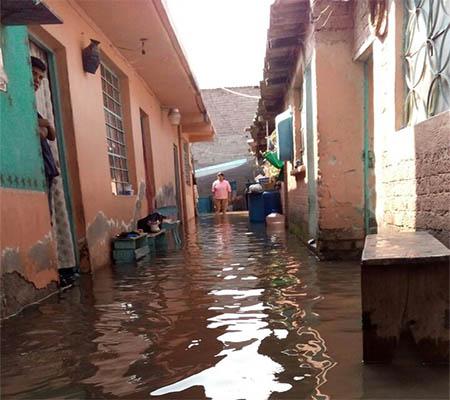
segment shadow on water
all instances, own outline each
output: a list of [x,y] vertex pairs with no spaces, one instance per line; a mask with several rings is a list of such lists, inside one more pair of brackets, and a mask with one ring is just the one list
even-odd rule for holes
[[361,364],[360,293],[359,267],[357,263],[318,263],[312,255],[293,238],[283,233],[267,234],[263,225],[248,225],[246,215],[202,216],[197,230],[189,236],[183,249],[178,251],[169,250],[137,265],[115,266],[97,271],[94,278],[83,276],[78,286],[4,323],[2,335],[2,398],[26,399],[79,398],[244,399],[303,399],[448,398],[448,369],[406,365],[382,367],[366,367]]

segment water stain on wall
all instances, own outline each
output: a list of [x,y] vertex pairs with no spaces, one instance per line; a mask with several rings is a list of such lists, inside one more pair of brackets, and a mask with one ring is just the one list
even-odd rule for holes
[[30,259],[35,263],[36,267],[36,271],[39,272],[48,269],[51,264],[54,262],[50,261],[55,259],[55,251],[52,239],[49,233],[45,238],[34,245],[30,250],[28,254]]
[[1,270],[2,274],[9,273],[17,271],[23,274],[24,270],[20,256],[19,248],[7,248],[2,251],[1,264]]
[[4,318],[20,311],[24,305],[32,304],[57,291],[57,282],[53,281],[44,288],[38,289],[33,283],[28,281],[20,274],[16,271],[8,273],[4,273],[1,277],[1,287],[2,291],[1,298],[1,317]]
[[175,189],[173,183],[169,183],[161,187],[158,191],[156,195],[156,203],[157,207],[173,206],[177,204],[176,198],[176,194]]

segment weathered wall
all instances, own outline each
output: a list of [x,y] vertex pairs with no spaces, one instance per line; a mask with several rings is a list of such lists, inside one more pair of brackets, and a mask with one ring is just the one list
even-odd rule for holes
[[362,249],[364,236],[363,217],[363,165],[361,157],[363,146],[363,68],[353,62],[353,25],[351,9],[344,6],[326,28],[315,33],[316,87],[317,93],[318,177],[318,203],[319,207],[317,245],[318,251],[325,256],[336,257],[356,255]]
[[1,234],[0,241],[1,261],[1,316],[5,317],[20,310],[24,305],[39,300],[56,290],[58,279],[55,245],[52,239],[48,202],[45,190],[46,185],[43,170],[43,164],[39,141],[34,94],[28,50],[27,31],[25,27],[2,28],[2,45],[4,66],[9,79],[7,92],[0,92],[1,137],[0,144],[0,218]]
[[414,129],[415,147],[415,182],[417,199],[416,200],[416,229],[429,231],[449,248],[450,246],[450,123],[450,110],[416,125]]
[[[202,96],[216,132],[214,141],[194,144],[192,150],[196,169],[240,159],[248,159],[247,168],[240,168],[224,172],[228,181],[236,180],[238,185],[238,192],[242,193],[248,180],[253,181],[253,163],[249,154],[247,140],[251,136],[246,134],[245,129],[251,125],[257,108],[258,99],[236,95],[219,88],[202,90]],[[259,87],[236,87],[230,89],[236,92],[251,96],[259,96]],[[202,179],[199,183],[199,194],[209,193],[209,187],[205,186]]]
[[403,1],[390,0],[388,10],[388,26],[387,35],[383,38],[374,38],[367,26],[367,19],[360,16],[368,15],[367,1],[355,2],[355,20],[354,57],[357,58],[365,52],[373,56],[374,118],[374,140],[376,183],[376,216],[379,231],[401,231],[428,230],[448,246],[449,242],[450,219],[448,215],[450,202],[449,167],[450,112],[445,112],[412,126],[404,127],[405,81],[403,59],[404,33],[403,29],[404,19]]
[[[63,25],[36,28],[32,31],[45,43],[56,51],[58,62],[67,63],[67,73],[59,79],[66,79],[70,90],[68,101],[72,105],[69,111],[72,116],[78,163],[80,184],[90,262],[93,269],[106,264],[110,261],[110,237],[120,230],[130,228],[135,219],[146,215],[148,209],[145,194],[145,173],[140,122],[140,108],[149,116],[155,174],[156,206],[173,205],[175,200],[175,182],[173,152],[173,145],[178,143],[176,127],[170,125],[167,116],[167,110],[163,110],[158,100],[147,85],[102,32],[76,3],[50,0],[49,4],[64,21]],[[109,162],[107,157],[105,124],[103,110],[100,71],[93,75],[85,73],[82,68],[81,49],[87,46],[90,38],[96,38],[101,42],[102,58],[121,77],[123,115],[127,141],[130,178],[135,192],[134,196],[116,196],[111,193]],[[64,54],[67,60],[59,60]]]
[[56,290],[58,279],[55,245],[52,238],[47,197],[46,192],[35,192],[11,189],[0,189],[0,199],[1,205],[0,209],[1,243],[1,284],[2,302],[1,306],[2,318],[18,311],[25,305],[41,299]]
[[358,0],[353,2],[354,6],[354,49],[353,48],[354,53],[357,57],[368,48],[373,41],[374,37],[371,33],[371,27],[369,21],[369,0]]
[[[310,239],[308,220],[309,207],[308,200],[308,183],[306,178],[306,174],[297,176],[290,175],[293,170],[293,165],[287,162],[286,167],[284,188],[286,193],[283,197],[283,207],[287,220],[289,228],[305,241]],[[300,104],[304,88],[295,86],[291,88],[288,97],[287,106],[291,106],[294,111],[293,116],[294,138],[294,160],[301,160],[305,166],[307,162],[305,134],[306,126],[302,126]],[[303,73],[303,67],[300,72]],[[306,107],[304,103],[302,107]]]
[[383,197],[379,196],[377,200],[383,202],[383,214],[380,220],[380,230],[404,231],[427,230],[449,247],[450,219],[449,213],[450,205],[450,154],[448,145],[450,141],[450,112],[445,112],[412,127],[408,127],[393,133],[386,140],[382,158],[383,166]]

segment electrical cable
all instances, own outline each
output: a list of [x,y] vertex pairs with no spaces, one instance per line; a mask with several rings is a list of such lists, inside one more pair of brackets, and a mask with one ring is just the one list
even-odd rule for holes
[[232,94],[248,98],[256,99],[260,99],[260,96],[258,96],[250,95],[234,91],[230,89],[223,87],[219,88],[221,89]]

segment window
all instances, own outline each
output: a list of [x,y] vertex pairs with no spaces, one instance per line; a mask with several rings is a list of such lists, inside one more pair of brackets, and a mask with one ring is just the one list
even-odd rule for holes
[[125,136],[123,124],[121,99],[119,79],[112,71],[103,64],[101,64],[101,73],[102,87],[106,129],[108,154],[110,168],[112,192],[117,195],[126,194],[131,194]]
[[417,1],[413,0],[405,0],[406,9],[405,40],[405,52],[404,56],[407,91],[405,106],[406,120],[409,125],[413,125],[450,108],[449,88],[450,76],[450,60],[448,55],[450,51],[450,9],[445,0],[434,1],[430,0]]

